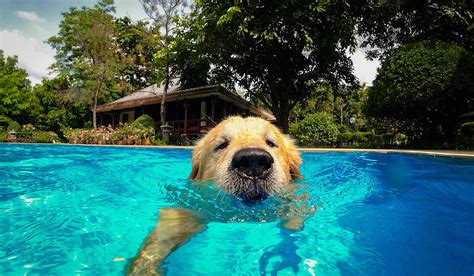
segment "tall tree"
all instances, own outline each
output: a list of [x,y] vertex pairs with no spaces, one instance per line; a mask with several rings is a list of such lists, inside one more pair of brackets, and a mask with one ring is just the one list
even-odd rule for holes
[[144,21],[133,22],[129,17],[122,17],[114,21],[116,28],[117,36],[117,40],[123,56],[127,61],[125,66],[117,77],[123,93],[127,94],[152,84],[157,80],[157,72],[153,63],[153,56],[159,49],[157,39],[159,32],[153,24],[151,26]]
[[86,102],[90,105],[93,112],[93,126],[97,129],[96,110],[100,97],[112,90],[116,73],[120,69],[121,60],[119,47],[115,39],[117,37],[113,22],[113,14],[115,11],[113,4],[113,0],[101,0],[92,8],[83,7],[79,9],[73,7],[63,14],[63,19],[60,24],[60,29],[58,35],[52,37],[47,41],[56,51],[56,62],[52,65],[52,69],[59,73],[60,77],[65,77],[72,85],[70,91],[73,99],[80,99]]
[[152,19],[157,28],[162,31],[161,39],[159,41],[162,48],[155,56],[157,65],[161,70],[163,72],[159,79],[163,81],[164,88],[160,108],[161,126],[166,124],[166,115],[165,106],[167,93],[170,85],[171,79],[174,77],[171,70],[172,64],[172,58],[171,45],[175,36],[178,19],[183,10],[187,5],[187,1],[183,0],[139,0],[148,16]]
[[69,85],[66,80],[57,77],[50,80],[44,78],[41,83],[36,85],[33,89],[35,100],[38,104],[38,108],[35,112],[34,124],[38,129],[55,131],[56,133],[60,133],[64,128],[69,127],[79,128],[84,126],[84,122],[90,119],[90,109],[85,105],[75,101],[64,101],[64,95],[68,91]]
[[32,103],[32,96],[30,82],[27,78],[27,74],[25,70],[20,68],[17,66],[18,60],[16,56],[5,58],[3,50],[0,50],[0,114],[9,117],[22,123],[26,123],[29,120]]
[[453,42],[462,47],[470,51],[474,51],[474,2],[463,0],[421,0],[417,1],[407,0],[393,0],[389,1],[381,0],[376,0],[352,7],[359,13],[358,32],[364,39],[363,46],[371,46],[376,47],[369,51],[369,56],[374,57],[383,56],[401,45],[418,41],[434,39],[449,42]]
[[354,20],[350,5],[342,1],[333,2],[327,1],[269,1],[262,0],[258,1],[197,1],[192,32],[196,34],[195,41],[207,44],[207,54],[212,62],[211,76],[226,76],[245,89],[249,97],[256,98],[274,113],[280,126],[284,132],[288,132],[290,112],[294,106],[307,98],[318,84],[325,83],[353,82],[352,63],[346,51],[355,47]]
[[474,55],[468,51],[452,43],[437,41],[425,41],[406,45],[394,52],[385,59],[372,86],[369,90],[367,105],[365,111],[370,116],[390,121],[394,125],[398,127],[400,131],[407,133],[416,142],[423,142],[419,145],[429,145],[429,143],[453,142],[459,116],[474,109]]

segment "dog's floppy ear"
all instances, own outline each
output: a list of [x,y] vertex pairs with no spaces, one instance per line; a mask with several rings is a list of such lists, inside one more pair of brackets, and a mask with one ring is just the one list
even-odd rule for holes
[[204,172],[204,158],[202,158],[204,148],[204,144],[203,137],[197,144],[193,150],[192,163],[192,170],[189,176],[189,179],[194,180],[201,180]]
[[290,173],[293,179],[301,179],[303,178],[300,172],[299,167],[299,166],[302,162],[300,157],[299,156],[299,155],[294,156],[290,155]]
[[290,175],[292,179],[302,179],[301,173],[300,172],[299,167],[302,162],[302,160],[298,151],[294,143],[290,138],[285,136],[283,140],[284,140],[284,142],[288,157],[288,162],[290,171]]
[[198,179],[199,178],[198,175],[200,175],[200,171],[199,160],[194,160],[198,158],[195,158],[193,156],[192,161],[192,170],[189,176],[189,179],[194,180]]

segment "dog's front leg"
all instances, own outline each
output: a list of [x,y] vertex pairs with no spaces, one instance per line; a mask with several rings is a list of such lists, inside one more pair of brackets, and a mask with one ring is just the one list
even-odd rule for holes
[[186,209],[178,208],[165,208],[160,210],[160,216],[155,229],[145,240],[139,253],[132,261],[128,271],[128,275],[160,275],[164,272],[160,268],[161,263],[167,256],[181,245],[188,241],[193,235],[204,230],[205,225],[202,219],[194,212]]

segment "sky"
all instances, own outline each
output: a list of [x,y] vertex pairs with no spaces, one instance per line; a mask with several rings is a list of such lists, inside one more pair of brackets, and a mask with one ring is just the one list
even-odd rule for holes
[[[97,1],[95,0],[0,0],[0,47],[4,52],[4,56],[18,56],[18,66],[26,70],[33,85],[41,82],[42,78],[51,78],[50,72],[48,68],[54,61],[54,50],[45,42],[48,38],[57,34],[59,24],[62,18],[62,12],[67,11],[69,7],[93,6]],[[380,66],[378,60],[370,61],[366,59],[363,50],[359,49],[352,55],[354,66],[354,73],[360,81],[370,85],[375,78],[377,68]],[[138,0],[115,0],[116,12],[117,17],[128,16],[135,20],[147,19],[147,17]]]

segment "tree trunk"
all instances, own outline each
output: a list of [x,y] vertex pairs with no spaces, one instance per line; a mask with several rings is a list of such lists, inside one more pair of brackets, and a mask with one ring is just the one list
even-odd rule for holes
[[278,125],[283,133],[288,134],[289,132],[289,108],[280,109],[272,108],[274,109],[273,112],[277,121]]
[[166,108],[165,104],[166,102],[166,98],[168,90],[170,80],[168,75],[165,79],[164,89],[161,101],[160,112],[161,121],[161,125],[165,125],[166,123]]
[[97,108],[98,96],[101,85],[101,83],[98,84],[94,97],[93,117],[93,127],[95,131],[97,128],[97,116],[96,112]]
[[[161,101],[160,111],[161,123],[162,126],[166,124],[166,105],[165,107],[167,93],[168,91],[170,80],[170,61],[169,52],[166,53],[165,62],[166,60],[165,68],[166,72],[165,79],[164,89]],[[170,24],[170,18],[166,17],[165,28],[165,39],[168,39]],[[165,47],[168,51],[169,46],[168,42],[165,43]]]

